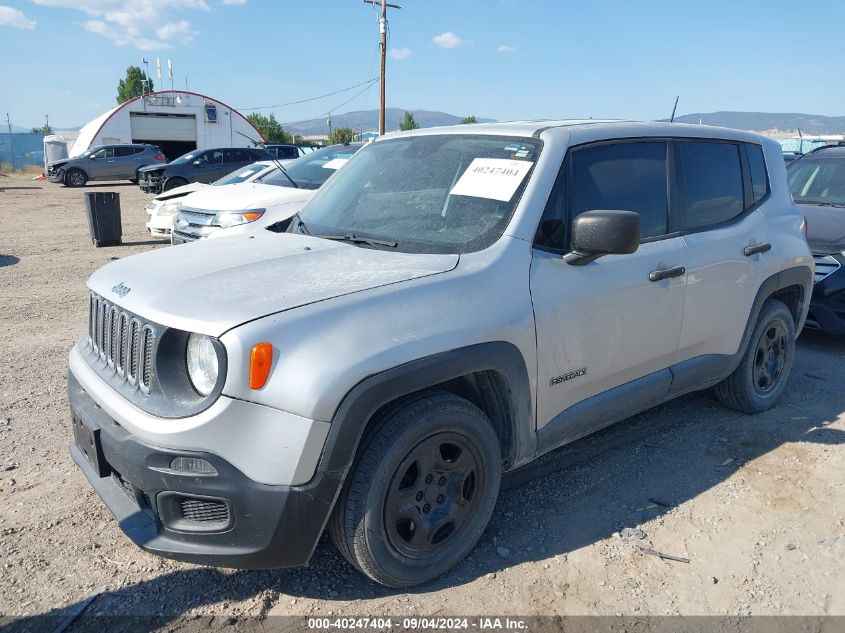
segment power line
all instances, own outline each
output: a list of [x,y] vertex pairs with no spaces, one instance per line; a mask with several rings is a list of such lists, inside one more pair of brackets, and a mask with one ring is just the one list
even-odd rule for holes
[[373,84],[379,81],[378,76],[369,80],[332,92],[318,96],[290,102],[265,106],[247,108],[243,107],[236,108],[237,110],[250,111],[263,110],[300,104],[317,100],[328,97],[348,91],[364,85],[368,83],[368,88]]
[[330,115],[333,112],[339,109],[352,101],[361,95],[368,91],[373,87],[374,83],[372,83],[361,91],[352,96],[351,98],[345,101],[331,110],[326,113]]

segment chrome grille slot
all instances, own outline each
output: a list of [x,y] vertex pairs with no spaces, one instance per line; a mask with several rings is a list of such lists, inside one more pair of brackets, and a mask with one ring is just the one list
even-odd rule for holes
[[142,361],[141,368],[140,383],[142,390],[149,391],[152,373],[153,351],[153,332],[151,327],[145,326],[143,330],[142,339]]
[[139,388],[144,394],[148,394],[154,381],[155,367],[156,342],[159,332],[158,326],[144,321],[130,313],[121,310],[119,306],[110,303],[92,292],[89,307],[89,341],[91,350],[104,364],[98,366],[98,371],[109,376],[117,375],[131,385]]
[[834,257],[830,255],[818,255],[814,256],[815,264],[815,272],[814,283],[818,283],[838,270],[841,266],[838,260]]

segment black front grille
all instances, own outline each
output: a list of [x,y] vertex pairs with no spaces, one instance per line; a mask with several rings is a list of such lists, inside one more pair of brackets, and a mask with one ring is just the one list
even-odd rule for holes
[[227,505],[221,501],[207,500],[183,497],[180,501],[180,509],[183,520],[193,523],[212,524],[227,524],[229,521],[229,510]]

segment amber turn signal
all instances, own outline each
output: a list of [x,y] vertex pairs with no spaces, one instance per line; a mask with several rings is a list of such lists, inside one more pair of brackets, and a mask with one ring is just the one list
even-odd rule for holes
[[250,356],[250,374],[249,378],[250,388],[254,390],[260,389],[265,386],[270,373],[273,355],[273,347],[271,343],[257,343],[252,348]]

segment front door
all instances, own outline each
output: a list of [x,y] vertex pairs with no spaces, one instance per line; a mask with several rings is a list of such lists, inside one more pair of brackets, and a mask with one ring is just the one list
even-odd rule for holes
[[[537,424],[539,429],[554,421],[549,430],[556,444],[565,443],[657,402],[667,394],[672,377],[668,369],[676,355],[684,308],[687,252],[683,239],[674,233],[670,219],[669,144],[660,140],[611,142],[571,149],[539,228],[532,259],[530,283],[535,316],[538,355]],[[588,210],[626,210],[640,213],[642,221],[642,243],[634,254],[605,256],[585,265],[567,265],[561,257],[568,249],[570,219]]]

